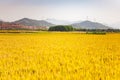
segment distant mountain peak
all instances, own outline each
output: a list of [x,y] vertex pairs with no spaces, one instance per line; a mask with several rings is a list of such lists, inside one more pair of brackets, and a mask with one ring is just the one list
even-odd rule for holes
[[87,20],[83,21],[79,23],[95,23],[102,24],[100,23]]
[[36,20],[27,18],[23,18],[21,19],[16,21],[13,23],[21,24],[27,26],[42,26],[45,27],[43,26],[48,27],[55,25],[44,20]]
[[27,20],[30,18],[23,18],[21,19]]
[[33,19],[25,18],[23,18],[21,19],[19,20],[31,20]]
[[72,24],[72,26],[76,28],[87,29],[109,29],[111,28],[103,24],[96,22],[94,22],[86,20],[87,21],[85,21],[78,23]]

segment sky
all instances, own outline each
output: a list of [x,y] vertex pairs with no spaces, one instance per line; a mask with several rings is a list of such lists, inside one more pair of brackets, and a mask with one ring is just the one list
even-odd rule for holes
[[115,24],[120,23],[120,0],[0,0],[0,19],[7,21],[14,21],[25,17],[28,18],[40,20],[49,18],[61,20],[76,21],[89,20],[103,23],[108,24]]

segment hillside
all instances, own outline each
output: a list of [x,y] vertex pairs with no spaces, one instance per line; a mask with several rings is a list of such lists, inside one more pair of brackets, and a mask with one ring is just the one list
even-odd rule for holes
[[84,22],[76,23],[75,23],[71,25],[75,28],[88,29],[109,29],[111,28],[107,26],[97,22],[86,21],[82,21]]
[[[52,23],[44,20],[35,20],[27,18],[25,18],[12,22],[8,22],[0,21],[1,25],[0,23],[0,28],[3,29],[47,29],[51,26],[52,26],[56,25]],[[111,29],[111,27],[109,27],[100,23],[96,22],[88,21],[81,21],[83,22],[79,22],[71,24],[74,28],[83,29]],[[59,25],[61,23],[62,24],[60,21]]]
[[27,26],[33,26],[42,27],[40,26],[44,27],[48,27],[53,26],[53,24],[43,20],[35,20],[27,18],[23,18],[23,19],[18,20],[13,23],[15,23]]
[[21,25],[15,23],[9,22],[0,21],[0,29],[25,29],[25,26]]
[[10,22],[0,21],[0,29],[34,29],[32,30],[37,29],[45,30],[51,26],[52,26],[54,25],[46,21],[42,20],[36,20],[25,18],[12,22]]

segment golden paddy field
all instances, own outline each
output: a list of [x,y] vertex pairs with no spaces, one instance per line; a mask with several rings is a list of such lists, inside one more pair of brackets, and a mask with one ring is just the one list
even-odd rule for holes
[[10,33],[1,33],[0,36],[0,80],[120,80],[120,34],[116,34],[109,33],[105,35],[86,34],[78,33],[56,33],[52,32],[52,33],[48,32],[44,33],[45,32],[41,33],[18,33],[14,34]]

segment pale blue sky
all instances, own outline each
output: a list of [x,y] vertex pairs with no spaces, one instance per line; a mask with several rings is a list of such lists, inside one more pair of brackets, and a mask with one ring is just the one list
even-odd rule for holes
[[22,18],[26,17],[34,19],[39,19],[37,20],[51,18],[63,20],[75,21],[80,20],[86,20],[87,15],[88,16],[88,20],[90,20],[105,23],[109,24],[110,23],[115,23],[120,22],[120,0],[0,0],[0,19],[2,19],[8,21],[13,21]]

